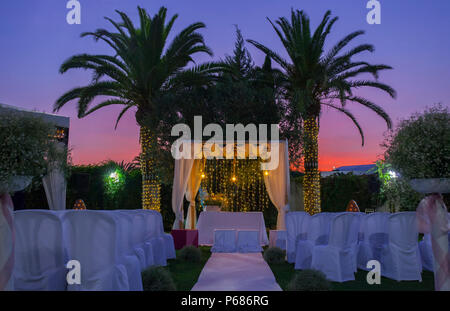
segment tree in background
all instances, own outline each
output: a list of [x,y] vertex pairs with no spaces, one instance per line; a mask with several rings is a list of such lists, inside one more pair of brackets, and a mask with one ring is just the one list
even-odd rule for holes
[[[374,47],[369,44],[359,45],[347,51],[343,51],[351,41],[365,32],[361,31],[353,32],[343,38],[327,52],[323,51],[326,40],[338,18],[331,18],[331,12],[327,11],[317,29],[312,34],[309,18],[305,12],[292,9],[290,21],[284,17],[279,18],[275,24],[269,20],[284,47],[289,59],[285,59],[276,52],[264,45],[253,40],[247,40],[274,60],[284,70],[280,86],[294,116],[300,116],[303,123],[304,166],[305,174],[303,183],[304,191],[305,210],[311,214],[320,213],[320,173],[318,169],[318,145],[319,123],[322,107],[328,107],[341,112],[351,119],[359,131],[364,146],[364,136],[361,127],[354,116],[346,107],[347,102],[357,103],[370,109],[386,121],[388,128],[391,128],[391,119],[383,109],[365,98],[354,95],[354,91],[362,87],[369,87],[382,90],[395,99],[396,92],[389,86],[377,81],[378,73],[391,67],[384,65],[372,65],[363,61],[353,61],[353,57],[363,52],[374,52]],[[356,79],[362,74],[372,74],[376,80]]]
[[[75,88],[62,95],[55,103],[53,110],[57,111],[70,101],[78,99],[78,117],[82,118],[105,106],[120,105],[124,107],[117,118],[116,126],[124,114],[131,108],[136,109],[136,120],[140,127],[142,190],[142,208],[160,210],[160,181],[155,169],[155,155],[158,151],[158,133],[167,113],[172,110],[169,103],[163,99],[167,94],[179,92],[193,84],[203,84],[208,83],[210,75],[216,68],[212,62],[186,69],[187,65],[193,61],[193,55],[199,53],[213,54],[205,44],[203,37],[198,31],[206,26],[201,22],[194,23],[183,29],[168,44],[168,38],[178,14],[166,21],[167,8],[162,7],[153,17],[149,16],[145,9],[138,7],[139,17],[139,24],[137,28],[125,13],[117,11],[121,18],[120,22],[105,18],[114,26],[115,32],[99,29],[94,32],[83,33],[81,37],[90,36],[97,40],[102,40],[114,50],[114,55],[99,55],[83,54],[72,56],[61,65],[60,72],[64,73],[71,69],[83,69],[93,71],[93,78],[89,85]],[[106,96],[106,100],[91,107],[93,100],[100,96]]]

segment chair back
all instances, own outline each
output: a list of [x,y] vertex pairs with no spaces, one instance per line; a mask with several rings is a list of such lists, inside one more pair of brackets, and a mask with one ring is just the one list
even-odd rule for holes
[[402,249],[410,249],[414,248],[418,246],[418,236],[416,214],[415,212],[402,212],[393,214],[388,217],[388,222],[389,242],[395,246]]
[[63,241],[63,234],[62,223],[58,216],[52,212],[47,210],[22,210],[14,212],[14,221],[16,233],[15,256],[15,269],[19,275],[34,276],[40,276],[43,272],[51,269],[64,267],[66,262],[66,258]]

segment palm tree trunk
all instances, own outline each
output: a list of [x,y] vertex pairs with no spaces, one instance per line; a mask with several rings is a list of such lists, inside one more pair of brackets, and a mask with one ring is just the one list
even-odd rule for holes
[[319,130],[316,119],[315,117],[310,117],[304,121],[304,150],[305,154],[304,159],[304,165],[305,175],[303,180],[304,202],[305,211],[312,215],[321,212],[320,191],[320,173],[318,169],[318,134]]
[[155,173],[155,165],[153,159],[154,153],[154,149],[156,146],[156,137],[152,134],[150,129],[144,126],[140,126],[140,135],[141,153],[140,157],[142,180],[142,209],[150,209],[160,211],[160,183],[158,178]]

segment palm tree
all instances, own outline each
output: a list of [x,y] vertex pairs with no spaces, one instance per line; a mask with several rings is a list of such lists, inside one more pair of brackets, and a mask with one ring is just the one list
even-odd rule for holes
[[[96,41],[102,40],[114,50],[114,56],[82,54],[73,56],[64,62],[59,69],[61,73],[80,68],[93,71],[93,78],[89,85],[72,89],[60,97],[53,106],[56,112],[71,100],[78,99],[78,117],[82,118],[105,106],[120,105],[124,107],[117,118],[116,126],[124,114],[131,108],[136,107],[136,120],[140,127],[142,186],[142,204],[144,209],[160,209],[160,188],[159,179],[154,172],[155,164],[152,155],[157,147],[158,139],[156,130],[161,122],[164,122],[164,113],[171,107],[162,107],[162,98],[166,95],[188,86],[192,83],[207,83],[210,75],[216,68],[212,62],[185,69],[193,60],[192,56],[197,53],[205,53],[211,56],[212,52],[205,44],[202,35],[196,31],[206,26],[199,22],[190,25],[177,34],[168,45],[167,40],[178,14],[166,21],[167,8],[162,7],[153,17],[149,16],[145,9],[138,7],[140,23],[137,29],[125,13],[117,11],[121,18],[121,22],[116,22],[109,18],[105,18],[114,26],[115,33],[101,28],[93,32],[82,33],[81,37],[92,36]],[[106,100],[91,107],[92,100],[99,96],[107,96]]]
[[[319,120],[323,106],[340,111],[351,119],[359,131],[364,146],[364,136],[361,127],[354,116],[346,107],[347,102],[361,104],[370,109],[384,119],[389,130],[392,126],[390,117],[382,108],[363,97],[352,94],[355,90],[365,86],[380,89],[395,99],[396,93],[389,85],[378,82],[378,72],[392,68],[385,65],[373,65],[363,61],[352,61],[353,57],[363,52],[374,52],[374,47],[369,44],[362,44],[344,52],[343,49],[354,39],[362,35],[365,31],[355,31],[346,36],[328,51],[324,51],[325,42],[338,17],[331,18],[331,12],[327,11],[318,27],[311,34],[310,21],[305,12],[292,9],[290,21],[284,17],[278,19],[275,24],[269,20],[286,51],[289,59],[285,59],[277,53],[266,46],[253,40],[248,41],[273,59],[283,70],[283,79],[282,86],[285,98],[289,101],[291,107],[297,110],[303,119],[304,133],[304,166],[305,174],[303,183],[304,193],[305,210],[311,214],[320,212],[320,174],[318,170],[318,144]],[[356,79],[362,74],[371,74],[376,80]]]

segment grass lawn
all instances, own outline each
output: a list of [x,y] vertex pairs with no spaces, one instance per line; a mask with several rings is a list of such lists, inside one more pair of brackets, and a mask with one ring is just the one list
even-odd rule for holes
[[[369,285],[366,281],[367,272],[359,269],[355,276],[355,281],[350,281],[342,283],[332,282],[332,290],[362,290],[375,291],[379,290],[390,291],[398,291],[396,290],[405,291],[430,291],[434,290],[434,277],[432,272],[426,271],[422,272],[422,282],[412,281],[404,281],[400,282],[382,277],[380,285]],[[276,265],[269,265],[274,274],[278,283],[283,290],[286,290],[286,286],[290,281],[297,270],[294,269],[294,264],[290,264],[286,262],[285,263]]]
[[[422,272],[422,282],[412,281],[404,281],[400,282],[382,277],[380,285],[371,285],[367,284],[366,279],[367,272],[359,269],[355,276],[355,281],[350,281],[342,283],[332,282],[332,290],[362,290],[375,291],[379,290],[390,291],[430,291],[434,290],[434,277],[432,272],[426,271]],[[197,263],[186,262],[179,259],[169,260],[166,268],[171,274],[178,291],[190,291],[197,281],[201,271],[211,255],[210,247],[199,246],[202,254],[201,261]],[[269,265],[278,283],[283,290],[286,290],[287,285],[290,281],[297,270],[294,269],[294,264],[290,264],[286,262],[282,264],[276,264]],[[178,251],[177,252],[178,259]]]
[[[201,271],[209,258],[211,256],[210,247],[199,246],[202,254],[201,261],[198,263],[194,263],[182,261],[178,259],[169,260],[166,268],[169,270],[175,283],[177,291],[190,291],[197,281]],[[177,259],[178,257],[178,251],[177,252]]]

